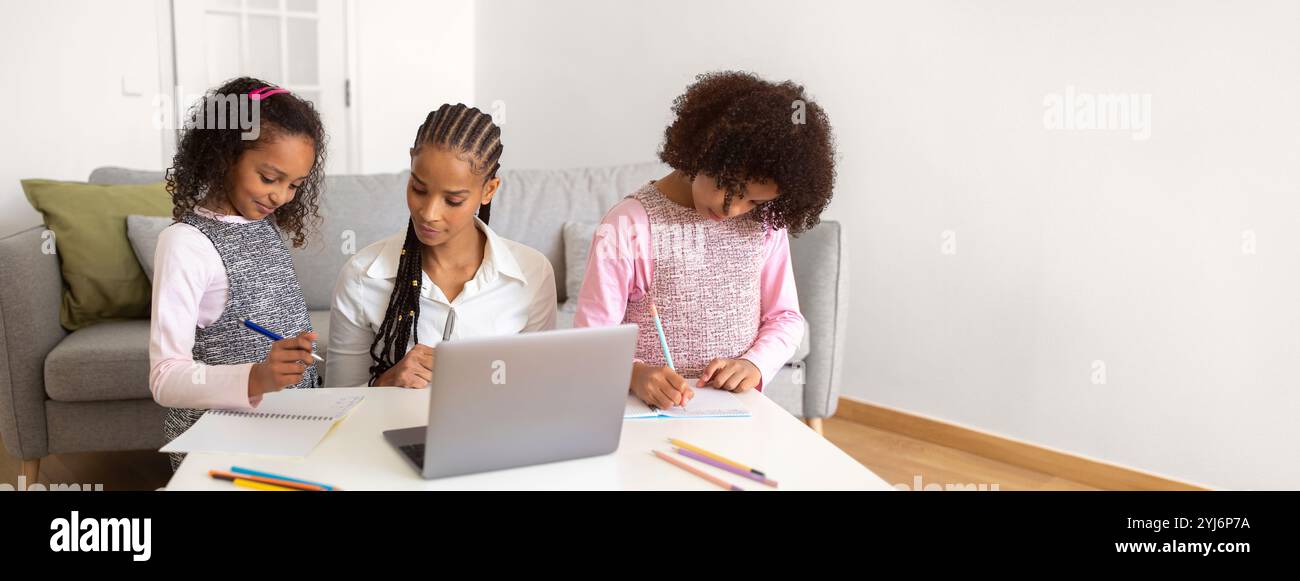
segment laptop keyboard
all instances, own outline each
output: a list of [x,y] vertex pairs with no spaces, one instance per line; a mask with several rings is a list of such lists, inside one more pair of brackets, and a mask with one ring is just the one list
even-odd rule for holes
[[418,443],[400,446],[400,450],[409,458],[413,461],[415,465],[423,469],[423,466],[425,458],[425,443]]

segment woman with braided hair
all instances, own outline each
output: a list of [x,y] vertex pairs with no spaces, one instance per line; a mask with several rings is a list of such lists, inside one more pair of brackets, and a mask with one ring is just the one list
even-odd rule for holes
[[557,291],[551,264],[539,251],[496,235],[489,227],[490,205],[500,185],[501,132],[488,114],[463,104],[445,105],[430,113],[418,130],[411,152],[411,172],[406,193],[410,215],[405,230],[363,249],[344,266],[336,284],[331,314],[326,380],[332,386],[388,386],[423,388],[431,381],[435,347],[447,330],[455,338],[491,336],[554,329]]

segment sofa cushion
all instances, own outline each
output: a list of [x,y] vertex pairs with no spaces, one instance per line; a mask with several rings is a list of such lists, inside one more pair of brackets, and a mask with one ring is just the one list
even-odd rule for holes
[[138,262],[151,284],[152,282],[155,252],[161,232],[175,222],[170,216],[165,217],[130,215],[127,218],[127,236]]
[[144,185],[107,185],[45,180],[22,180],[22,187],[31,205],[43,215],[45,224],[53,232],[64,284],[60,321],[67,330],[75,330],[105,320],[148,316],[150,285],[134,255],[127,237],[126,218],[128,214],[163,215],[170,212],[170,198],[160,183]]
[[565,265],[564,277],[565,287],[565,293],[569,303],[575,302],[581,288],[585,274],[592,240],[599,224],[595,222],[566,222],[563,227],[563,234]]
[[[47,395],[53,400],[67,402],[102,401],[153,398],[148,385],[149,371],[149,319],[104,322],[72,332],[50,352],[45,361],[45,385]],[[318,334],[318,353],[327,353],[329,310],[314,310],[309,312],[313,327]],[[323,367],[317,371],[323,376]]]
[[320,202],[321,225],[308,239],[305,247],[292,250],[295,269],[309,309],[328,310],[331,305],[335,283],[347,260],[369,245],[407,228],[410,217],[405,195],[409,172],[387,174],[326,176]]
[[165,172],[157,171],[138,170],[114,167],[102,167],[94,169],[88,179],[88,183],[99,184],[146,184],[165,181]]
[[797,417],[804,417],[805,408],[803,403],[806,379],[806,370],[799,365],[787,364],[779,370],[770,383],[764,386],[763,393],[771,400]]
[[69,335],[50,352],[45,361],[45,386],[47,395],[53,400],[68,402],[136,399],[153,397],[148,387],[149,369],[149,319],[107,321],[77,330]]

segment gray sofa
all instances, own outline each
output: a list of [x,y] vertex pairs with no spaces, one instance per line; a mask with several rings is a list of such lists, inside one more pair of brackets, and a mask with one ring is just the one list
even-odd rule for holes
[[[68,334],[58,323],[62,283],[57,257],[40,252],[42,227],[37,227],[0,239],[0,434],[9,453],[23,461],[23,471],[34,481],[41,457],[54,453],[155,449],[162,445],[163,409],[152,400],[148,385],[148,319],[103,322]],[[770,398],[820,431],[820,419],[833,415],[838,397],[848,299],[848,273],[843,230],[837,222],[825,222],[791,242],[801,308],[809,326],[798,352],[765,391]],[[503,185],[493,205],[491,224],[499,234],[541,250],[553,263],[561,305],[566,302],[564,228],[566,222],[598,223],[605,210],[642,183],[666,174],[664,166],[649,163],[614,167],[561,170],[504,170],[501,174]],[[324,352],[328,334],[329,303],[336,276],[350,254],[404,227],[406,174],[402,173],[327,177],[321,207],[323,224],[304,249],[295,251],[295,265]],[[90,174],[91,183],[147,183],[161,180],[161,173],[101,167]],[[561,327],[571,323],[571,308],[560,308]]]

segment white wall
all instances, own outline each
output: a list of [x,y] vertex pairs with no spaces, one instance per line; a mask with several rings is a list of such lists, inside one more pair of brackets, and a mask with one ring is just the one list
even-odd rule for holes
[[356,11],[350,25],[355,26],[358,51],[357,76],[354,80],[354,106],[359,107],[360,161],[356,166],[364,173],[400,171],[409,167],[409,149],[417,130],[429,112],[435,110],[444,102],[474,104],[474,57],[475,12],[472,0],[354,0]]
[[[653,158],[672,100],[698,71],[736,67],[805,83],[837,128],[841,158],[837,195],[826,217],[847,223],[852,247],[853,299],[843,391],[846,395],[1194,482],[1229,488],[1300,488],[1298,368],[1300,308],[1300,139],[1300,38],[1294,34],[1300,5],[1287,2],[1147,4],[1111,1],[893,2],[667,1],[492,0],[478,5],[476,93],[481,102],[506,101],[506,163],[517,168],[612,164]],[[1071,87],[1081,92],[1152,94],[1151,139],[1135,142],[1128,132],[1044,130],[1044,97]],[[955,232],[956,255],[942,254],[943,231]],[[1243,232],[1255,235],[1257,254],[1243,254]],[[1104,361],[1106,383],[1094,385],[1094,361]]]
[[[159,28],[169,26],[169,15],[153,0],[27,2],[0,0],[0,70],[6,90],[0,91],[0,130],[0,159],[0,237],[42,223],[21,192],[19,179],[38,178],[84,181],[95,167],[110,165],[159,171],[170,161],[164,151],[163,134],[154,127],[155,96],[172,91],[161,89],[160,59],[170,50],[167,38],[159,39]],[[474,8],[472,0],[354,0],[350,17],[355,53],[353,88],[359,131],[354,167],[364,173],[398,171],[409,166],[408,147],[427,113],[445,102],[474,103]],[[343,152],[331,150],[332,160]],[[124,95],[123,78],[130,93]]]
[[[38,178],[84,181],[95,167],[107,164],[158,170],[162,157],[162,134],[154,126],[154,96],[159,94],[159,50],[156,5],[153,0],[110,2],[91,0],[61,0],[57,2],[26,2],[7,0],[0,2],[0,68],[4,89],[0,91],[0,195],[0,237],[42,223],[22,193],[19,179]],[[138,95],[124,95],[124,77],[127,91]]]

